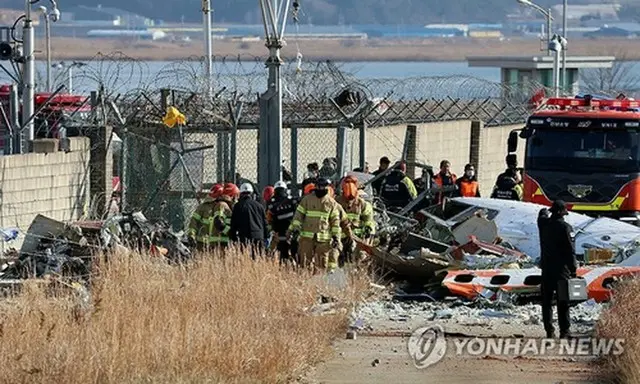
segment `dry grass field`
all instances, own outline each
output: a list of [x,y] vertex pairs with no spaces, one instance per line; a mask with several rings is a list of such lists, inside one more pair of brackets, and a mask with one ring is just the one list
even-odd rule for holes
[[55,297],[34,285],[27,285],[21,295],[3,304],[0,313],[0,363],[3,383],[126,383],[159,382],[166,383],[249,382],[272,383],[289,381],[325,357],[336,335],[344,336],[350,305],[356,301],[368,285],[366,278],[352,278],[347,288],[332,294],[344,308],[322,317],[307,310],[319,301],[318,285],[307,275],[281,268],[276,261],[254,261],[235,250],[227,250],[224,261],[210,254],[183,266],[170,265],[163,260],[143,255],[113,255],[101,265],[91,288],[90,306],[83,309],[77,298],[62,294]]
[[640,280],[636,279],[625,283],[616,291],[611,308],[604,313],[598,325],[598,336],[606,338],[621,338],[625,340],[624,353],[619,356],[610,356],[604,361],[605,367],[609,370],[613,377],[618,377],[621,384],[635,384],[640,383],[640,324],[639,320],[640,308]]

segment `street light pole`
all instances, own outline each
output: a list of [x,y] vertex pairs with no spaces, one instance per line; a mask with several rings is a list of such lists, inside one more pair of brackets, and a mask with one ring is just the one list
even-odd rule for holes
[[[551,42],[551,32],[552,28],[551,15],[551,8],[549,8],[548,7],[546,16],[547,24],[547,45],[548,47]],[[551,51],[549,49],[547,53],[549,55],[551,55]]]
[[47,8],[43,6],[40,6],[39,9],[42,14],[44,18],[45,28],[46,54],[46,92],[52,92],[51,79],[51,67],[52,65],[51,60],[50,23],[50,17]]
[[[545,9],[529,0],[517,0],[521,5],[526,6],[532,8],[536,10],[546,17],[546,22],[547,46],[549,47],[551,43],[551,38],[552,22],[554,19],[551,13],[551,8]],[[551,55],[551,52],[548,48],[547,53],[549,55]]]

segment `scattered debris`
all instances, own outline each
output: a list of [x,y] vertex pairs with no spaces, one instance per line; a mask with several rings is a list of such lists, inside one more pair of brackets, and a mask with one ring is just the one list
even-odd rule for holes
[[[138,250],[149,250],[152,254],[163,255],[172,260],[184,260],[191,255],[180,234],[173,233],[165,223],[150,224],[140,212],[135,213],[114,216],[103,222],[80,222],[67,224],[39,215],[35,217],[28,229],[21,248],[18,252],[4,255],[4,262],[0,267],[0,280],[4,281],[31,278],[59,277],[70,278],[79,281],[87,281],[91,272],[91,264],[97,252],[122,247]],[[18,237],[16,232],[3,229],[2,233],[5,239]]]

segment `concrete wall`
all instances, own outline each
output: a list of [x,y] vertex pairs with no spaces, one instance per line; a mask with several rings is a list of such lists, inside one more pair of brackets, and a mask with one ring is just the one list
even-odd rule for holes
[[[497,177],[506,167],[505,159],[507,152],[507,139],[510,132],[514,129],[522,128],[522,125],[514,125],[490,127],[484,127],[481,122],[463,121],[449,121],[447,122],[428,123],[416,125],[417,131],[416,156],[417,160],[431,165],[437,170],[441,160],[446,159],[451,162],[453,171],[458,177],[462,176],[465,164],[470,163],[476,165],[478,178],[483,196],[489,196],[491,192]],[[367,131],[367,160],[373,169],[377,168],[379,157],[388,156],[392,161],[397,160],[401,157],[407,125],[399,125],[377,128],[372,128]],[[518,149],[518,157],[521,164],[524,154],[524,144],[521,140]]]
[[[69,153],[59,151],[48,153],[33,153],[20,155],[0,156],[0,227],[18,227],[21,231],[26,232],[31,222],[38,213],[53,219],[64,221],[75,220],[80,218],[89,207],[89,173],[90,147],[88,138],[69,138]],[[23,235],[17,241],[7,245],[18,248],[22,244]]]
[[[416,124],[416,160],[433,166],[437,169],[441,160],[446,159],[451,162],[453,172],[462,177],[465,164],[472,163],[476,166],[483,196],[488,196],[492,189],[497,175],[505,169],[506,143],[509,132],[522,126],[518,125],[491,127],[484,127],[481,123],[467,120]],[[337,129],[322,129],[298,128],[298,169],[297,180],[301,182],[307,163],[316,162],[320,164],[325,157],[337,157]],[[387,156],[393,161],[401,159],[407,125],[396,125],[383,127],[369,128],[366,132],[366,158],[372,170],[376,169],[380,157]],[[237,151],[237,170],[242,176],[252,180],[257,180],[257,130],[240,130],[238,134]],[[214,183],[217,178],[216,172],[217,166],[216,147],[205,151],[203,170],[203,183]],[[349,132],[351,145],[351,169],[359,166],[359,130],[355,129]],[[283,131],[283,157],[287,159],[286,166],[291,170],[291,130],[286,127]],[[197,141],[199,145],[216,145],[215,135],[207,134],[191,134],[190,140]],[[518,158],[523,159],[524,147],[521,142]]]
[[[480,149],[479,152],[479,160],[477,165],[479,182],[481,186],[481,194],[488,197],[496,180],[497,176],[506,169],[506,165],[505,158],[507,154],[507,141],[509,134],[512,130],[523,128],[523,125],[512,125],[488,127],[481,127],[478,141]],[[524,157],[524,141],[520,140],[518,144],[518,151],[517,153],[519,165],[522,166]]]
[[[460,175],[465,165],[470,160],[471,132],[471,121],[449,121],[447,122],[417,124],[416,158],[418,162],[430,164],[437,168],[441,160],[446,159],[451,162],[454,173]],[[389,127],[373,128],[367,130],[367,144],[366,148],[367,160],[371,165],[372,169],[376,169],[380,157],[385,156],[389,157],[392,161],[400,159],[407,125],[398,125]]]

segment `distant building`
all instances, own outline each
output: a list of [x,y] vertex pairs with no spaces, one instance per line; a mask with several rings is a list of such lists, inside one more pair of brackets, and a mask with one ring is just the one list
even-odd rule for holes
[[97,7],[79,6],[69,9],[65,18],[66,21],[78,26],[101,26],[120,27],[130,29],[139,29],[154,26],[154,20],[130,12],[115,8],[105,7],[98,5]]
[[429,24],[424,27],[427,32],[428,30],[430,35],[442,37],[454,37],[458,36],[467,37],[469,30],[469,25],[465,24]]
[[[582,20],[595,19],[600,20],[615,21],[619,20],[618,15],[620,8],[620,4],[600,4],[578,5],[573,5],[569,4],[567,7],[567,20]],[[554,5],[551,9],[554,16],[561,20],[563,12],[563,5]]]
[[168,36],[165,32],[161,31],[135,30],[125,30],[120,29],[116,30],[92,30],[87,33],[87,37],[94,38],[132,38],[150,40],[157,40],[164,39]]
[[585,33],[584,36],[587,37],[596,38],[600,37],[604,38],[609,37],[614,37],[635,38],[640,37],[640,24],[636,23],[608,23],[610,24],[605,24],[600,28],[594,31]]

